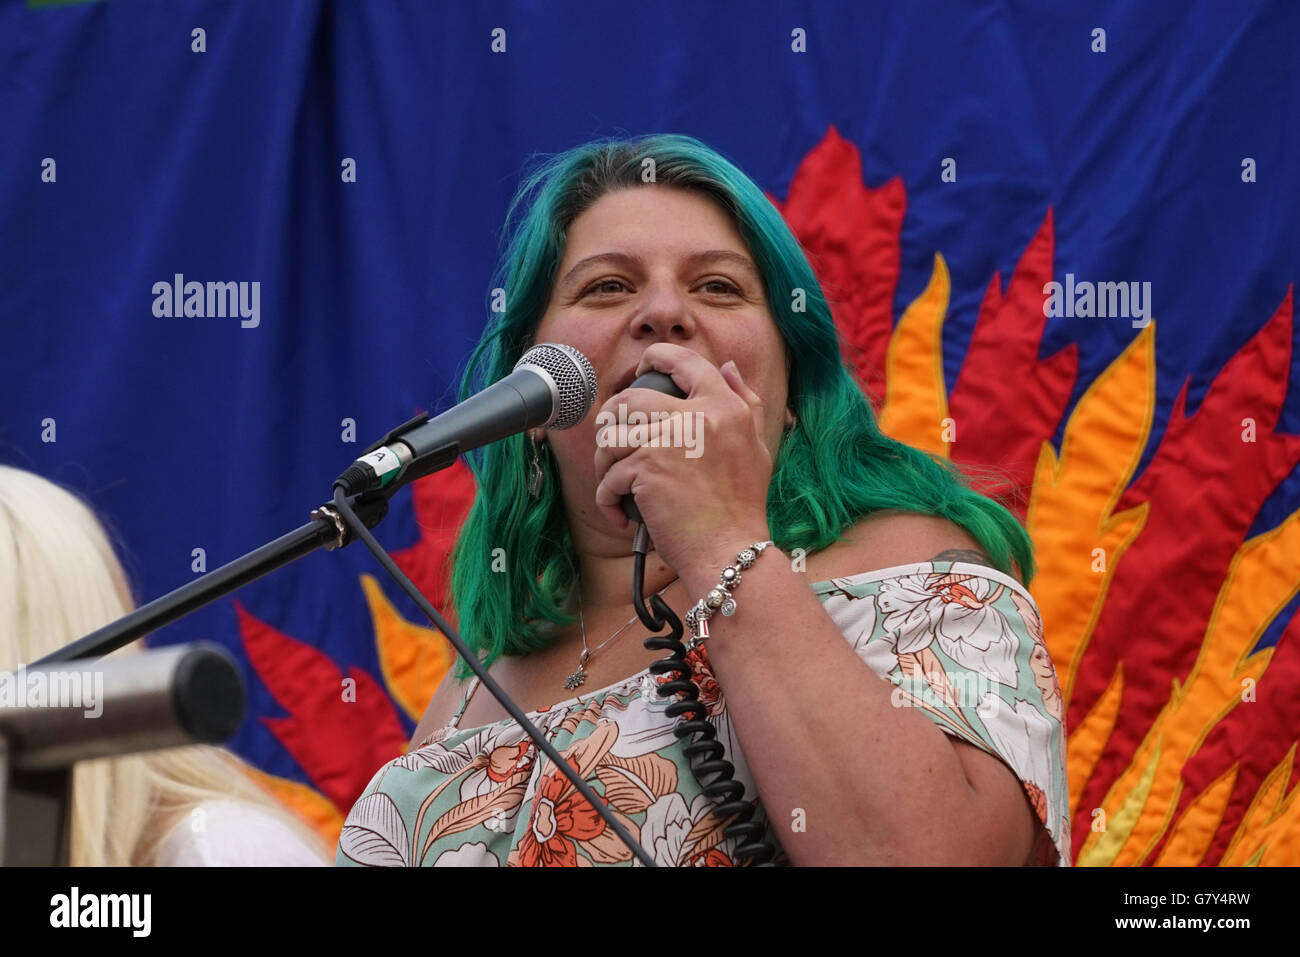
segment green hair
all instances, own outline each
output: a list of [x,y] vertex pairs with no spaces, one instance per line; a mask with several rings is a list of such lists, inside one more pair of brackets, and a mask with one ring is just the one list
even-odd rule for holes
[[[962,527],[981,544],[995,567],[1011,575],[1013,559],[1026,586],[1034,573],[1032,540],[1010,510],[976,491],[952,463],[882,435],[867,397],[845,363],[830,306],[802,248],[776,208],[741,170],[695,138],[661,133],[631,140],[601,139],[548,158],[523,180],[508,208],[504,230],[510,239],[491,285],[505,291],[505,309],[494,313],[470,356],[459,387],[462,400],[507,375],[527,347],[548,305],[571,223],[609,191],[640,186],[652,158],[655,183],[697,192],[715,200],[731,216],[763,275],[768,306],[791,357],[789,395],[798,425],[786,433],[774,464],[767,504],[768,525],[776,546],[786,553],[797,546],[809,554],[828,547],[861,518],[882,508],[940,516]],[[488,666],[502,654],[516,655],[548,647],[555,638],[540,623],[568,626],[577,619],[562,609],[579,570],[551,455],[542,456],[545,479],[539,500],[532,499],[526,486],[530,445],[523,433],[468,454],[479,490],[452,552],[451,597],[462,635]],[[804,312],[790,308],[795,289],[804,290]],[[471,673],[462,660],[456,676],[463,680]]]

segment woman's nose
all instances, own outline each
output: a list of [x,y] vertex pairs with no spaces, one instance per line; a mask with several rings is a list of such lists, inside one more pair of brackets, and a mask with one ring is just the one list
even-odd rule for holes
[[681,290],[664,286],[648,288],[645,296],[629,318],[628,329],[633,338],[649,337],[658,340],[672,340],[694,336],[696,332],[696,322],[691,312],[689,300]]

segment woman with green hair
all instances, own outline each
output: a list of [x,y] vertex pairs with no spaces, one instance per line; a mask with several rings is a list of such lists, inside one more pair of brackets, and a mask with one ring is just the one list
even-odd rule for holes
[[[1062,699],[1028,583],[1033,573],[1032,544],[1013,514],[976,492],[950,464],[882,435],[865,395],[845,365],[830,308],[803,251],[776,209],[738,168],[696,138],[660,135],[593,142],[548,159],[523,182],[507,214],[508,245],[497,280],[506,297],[470,358],[461,388],[463,398],[504,376],[533,343],[564,343],[589,357],[600,384],[593,408],[576,428],[534,431],[472,454],[479,490],[452,557],[452,597],[462,633],[498,681],[659,864],[747,864],[691,769],[648,664],[664,656],[625,636],[638,624],[631,597],[633,528],[618,503],[633,494],[653,543],[645,568],[645,595],[658,594],[691,628],[689,663],[719,740],[780,864],[1070,864]],[[337,857],[339,864],[627,865],[634,854],[489,694],[479,694],[463,661],[435,694],[407,754],[380,769],[346,820]],[[628,385],[651,369],[670,375],[685,399]]]

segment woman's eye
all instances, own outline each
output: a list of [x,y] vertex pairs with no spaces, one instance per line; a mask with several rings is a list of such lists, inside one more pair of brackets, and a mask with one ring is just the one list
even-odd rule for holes
[[593,284],[586,289],[583,294],[584,296],[594,292],[602,291],[603,288],[608,286],[625,287],[621,280],[613,279],[606,279]]
[[741,290],[734,284],[725,280],[717,279],[710,280],[704,284],[706,288],[715,286],[722,287],[722,292],[728,294],[739,294]]
[[[627,287],[623,281],[611,278],[599,281],[586,288],[581,295],[586,296],[592,294],[608,294],[627,291]],[[715,279],[707,281],[699,287],[714,294],[737,295],[741,294],[740,288],[727,280]]]

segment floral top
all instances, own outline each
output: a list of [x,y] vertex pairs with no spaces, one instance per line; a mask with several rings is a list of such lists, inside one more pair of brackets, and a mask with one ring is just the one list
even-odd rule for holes
[[[960,562],[935,561],[894,567],[816,583],[811,588],[864,663],[892,685],[895,705],[919,707],[941,730],[1001,758],[1017,776],[1039,821],[1031,863],[1070,866],[1070,830],[1062,695],[1034,601],[1017,581],[992,568]],[[461,865],[482,866],[639,865],[637,858],[512,719],[469,730],[456,726],[474,685],[450,723],[415,749],[381,767],[351,811],[342,830],[336,858],[338,865]],[[654,693],[659,681],[646,670],[615,684],[527,715],[660,866],[732,866],[736,847],[700,787],[673,729],[678,720],[663,713],[667,702]],[[767,822],[720,687],[709,668],[705,644],[688,656],[700,694],[754,814],[752,822]],[[766,825],[764,838],[779,845],[780,835]],[[783,851],[774,863],[789,863]]]

